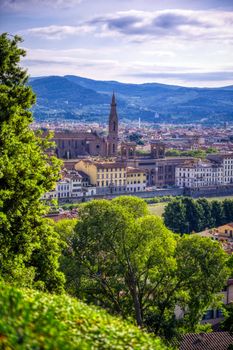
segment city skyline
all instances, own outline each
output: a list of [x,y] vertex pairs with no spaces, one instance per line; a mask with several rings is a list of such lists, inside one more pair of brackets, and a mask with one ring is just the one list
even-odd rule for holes
[[211,87],[233,85],[233,5],[232,1],[205,0],[201,1],[153,1],[149,0],[142,2],[137,0],[117,1],[108,1],[99,0],[97,4],[90,0],[58,0],[54,1],[44,0],[40,1],[34,0],[12,0],[0,2],[1,20],[1,32],[8,32],[13,35],[18,34],[24,38],[23,46],[27,51],[27,56],[24,60],[24,66],[28,68],[29,74],[33,76],[59,75],[72,74],[100,80],[115,80],[132,83],[154,82],[187,86],[207,86]]

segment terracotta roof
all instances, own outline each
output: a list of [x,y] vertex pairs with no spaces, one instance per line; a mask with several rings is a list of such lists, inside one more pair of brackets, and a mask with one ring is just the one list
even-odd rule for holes
[[184,335],[181,341],[179,346],[179,350],[227,350],[229,346],[233,344],[233,335],[232,335],[228,332],[214,332],[210,333],[202,333],[198,334],[192,333]]

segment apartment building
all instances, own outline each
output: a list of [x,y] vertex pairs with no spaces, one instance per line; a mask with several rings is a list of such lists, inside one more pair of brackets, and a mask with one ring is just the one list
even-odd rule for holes
[[223,184],[232,184],[233,182],[233,153],[226,153],[224,154],[211,154],[207,156],[207,159],[223,167]]
[[127,192],[136,192],[145,191],[146,185],[147,175],[145,171],[146,170],[134,168],[132,167],[128,167],[126,173],[127,173],[127,177],[126,181],[127,185],[126,188]]
[[83,176],[76,171],[74,170],[70,170],[72,171],[65,171],[62,173],[62,177],[63,178],[58,181],[54,190],[46,193],[42,198],[43,199],[61,199],[78,197],[82,197],[83,195],[90,196],[96,194],[96,190],[95,187],[89,186],[87,186],[87,175]]
[[133,192],[137,192],[144,191],[146,187],[146,179],[147,175],[145,170],[132,167],[128,167],[124,162],[120,161],[104,161],[92,160],[86,159],[88,160],[81,160],[75,165],[75,169],[80,172],[88,175],[90,179],[90,183],[94,186],[96,186],[97,194],[111,194]]
[[98,160],[94,160],[84,159],[86,160],[81,160],[76,163],[75,168],[78,171],[80,171],[88,175],[90,179],[90,184],[96,187],[97,194],[106,194],[111,193],[113,194],[126,192],[126,165],[120,162]]
[[196,160],[186,162],[185,164],[176,167],[175,172],[175,184],[180,187],[189,188],[195,188],[215,186],[221,186],[224,182],[224,169],[222,165],[214,163],[210,161]]

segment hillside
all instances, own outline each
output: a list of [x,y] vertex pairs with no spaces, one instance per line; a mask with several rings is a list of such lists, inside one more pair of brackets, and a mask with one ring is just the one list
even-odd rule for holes
[[0,283],[0,349],[6,349],[23,350],[21,349],[68,350],[76,349],[85,350],[93,349],[108,350],[135,349],[142,350],[166,350],[159,339],[156,339],[141,331],[136,327],[115,317],[111,316],[101,309],[89,306],[83,303],[64,295],[63,296],[51,295],[30,290],[17,289]]
[[110,97],[112,91],[116,91],[120,120],[136,120],[140,117],[142,121],[159,122],[187,123],[192,122],[200,122],[210,124],[214,124],[233,120],[233,86],[218,88],[191,88],[153,83],[139,84],[127,84],[114,81],[99,81],[71,75],[62,77],[54,76],[38,78],[31,78],[30,84],[37,95],[37,104],[34,109],[35,115],[37,119],[46,119],[50,118],[55,119],[72,119],[86,121],[91,121],[106,122],[108,118]]

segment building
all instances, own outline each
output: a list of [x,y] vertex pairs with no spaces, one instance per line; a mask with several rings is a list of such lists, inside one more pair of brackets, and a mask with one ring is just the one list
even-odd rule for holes
[[210,161],[197,160],[188,161],[180,166],[176,166],[175,173],[175,184],[180,187],[189,188],[197,188],[213,186],[218,186],[222,185],[224,181],[223,176],[223,168],[221,164],[214,164]]
[[146,186],[153,186],[160,187],[175,186],[175,170],[177,166],[183,164],[188,160],[194,159],[190,157],[165,157],[165,144],[160,141],[152,141],[150,144],[151,149],[149,155],[136,155],[136,144],[132,142],[123,142],[121,145],[121,151],[120,160],[125,163],[128,167],[132,167],[146,171],[147,175]]
[[88,196],[92,196],[96,194],[96,188],[92,186],[90,186],[90,183],[87,175],[85,174],[81,174],[74,170],[68,171],[64,170],[62,174],[62,178],[57,182],[56,187],[53,191],[48,192],[41,198],[44,199],[66,199],[78,197]]
[[145,191],[146,187],[146,183],[147,175],[145,171],[146,170],[129,167],[126,170],[126,177],[127,175],[126,182],[126,188],[127,192],[136,192]]
[[218,165],[221,165],[223,168],[223,184],[232,184],[233,182],[233,153],[227,153],[223,154],[211,154],[207,156],[207,160],[208,159]]
[[113,156],[113,157],[117,155],[118,137],[118,118],[116,109],[116,105],[115,96],[113,92],[112,99],[110,112],[109,119],[109,130],[107,140],[107,155],[111,157]]
[[89,159],[84,159],[76,162],[75,168],[78,172],[80,171],[84,173],[89,176],[90,180],[90,184],[96,187],[97,194],[111,194],[122,193],[126,192],[126,166],[124,163],[115,161],[109,161]]
[[110,113],[109,118],[109,127],[108,134],[107,138],[99,136],[96,132],[75,132],[69,131],[55,132],[53,139],[56,144],[56,149],[55,151],[58,158],[69,159],[76,159],[80,157],[92,156],[111,157],[117,155],[118,141],[118,119],[116,107],[116,102],[114,92],[112,97]]

